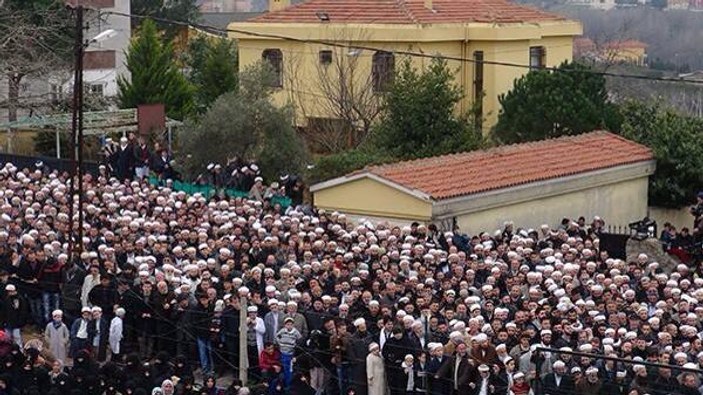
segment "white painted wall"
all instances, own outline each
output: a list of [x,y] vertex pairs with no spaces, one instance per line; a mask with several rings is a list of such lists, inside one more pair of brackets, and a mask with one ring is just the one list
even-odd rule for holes
[[662,229],[665,222],[669,222],[679,230],[683,227],[687,227],[691,229],[693,225],[693,217],[689,211],[689,207],[685,207],[678,209],[674,209],[650,206],[649,209],[649,217],[657,222],[659,230]]

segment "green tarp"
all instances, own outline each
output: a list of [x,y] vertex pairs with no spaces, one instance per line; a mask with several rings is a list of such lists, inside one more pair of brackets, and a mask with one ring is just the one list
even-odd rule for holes
[[[208,199],[215,195],[217,193],[217,189],[210,185],[199,185],[178,181],[173,181],[172,189],[176,191],[182,191],[190,195],[199,193]],[[291,199],[287,197],[276,196],[271,199],[271,205],[279,204],[284,209],[291,205]],[[229,197],[247,197],[249,192],[232,189],[226,189],[225,192]],[[163,185],[157,177],[150,177],[149,182],[153,185]]]

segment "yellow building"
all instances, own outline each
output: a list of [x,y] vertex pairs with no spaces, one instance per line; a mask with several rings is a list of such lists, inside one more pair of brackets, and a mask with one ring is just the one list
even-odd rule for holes
[[601,51],[601,56],[603,60],[609,63],[624,63],[642,66],[646,65],[647,55],[647,44],[636,40],[625,40],[623,41],[616,41],[605,43]]
[[573,37],[582,34],[581,24],[558,15],[501,0],[310,0],[289,7],[289,0],[270,0],[270,11],[248,21],[229,24],[230,36],[238,40],[240,69],[263,59],[271,62],[278,74],[276,99],[282,104],[289,102],[295,105],[298,125],[307,125],[324,120],[359,118],[360,123],[376,110],[375,100],[393,74],[394,69],[408,56],[416,67],[425,66],[437,53],[447,57],[449,67],[456,71],[456,81],[466,95],[459,111],[465,111],[484,94],[482,108],[486,127],[494,123],[500,108],[498,96],[512,88],[513,81],[527,72],[529,67],[554,66],[571,59]]
[[566,218],[602,216],[610,224],[623,226],[647,216],[648,176],[654,172],[655,166],[652,153],[648,148],[608,132],[593,132],[587,134],[458,154],[442,156],[373,167],[311,186],[315,206],[321,209],[340,211],[355,219],[381,220],[400,225],[413,222],[434,223],[444,230],[451,230],[455,226],[471,234],[500,228],[504,221],[513,221],[521,226],[537,228],[542,224],[555,224]]

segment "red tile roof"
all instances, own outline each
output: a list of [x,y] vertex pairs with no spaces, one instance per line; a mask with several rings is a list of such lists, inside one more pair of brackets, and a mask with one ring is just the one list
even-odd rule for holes
[[598,131],[580,135],[499,147],[487,150],[441,156],[372,167],[364,169],[360,173],[368,172],[407,188],[418,190],[437,200],[467,195],[592,171],[628,164],[652,160],[653,154],[649,148],[608,132]]
[[316,14],[322,11],[329,16],[329,23],[374,23],[399,24],[464,23],[469,22],[510,23],[566,20],[562,16],[527,6],[515,4],[505,0],[433,0],[432,10],[425,7],[424,0],[309,0],[278,11],[266,13],[246,22],[311,23],[322,23]]
[[623,41],[614,41],[605,43],[603,46],[606,49],[635,49],[642,48],[646,49],[649,45],[645,43],[637,40],[625,40]]

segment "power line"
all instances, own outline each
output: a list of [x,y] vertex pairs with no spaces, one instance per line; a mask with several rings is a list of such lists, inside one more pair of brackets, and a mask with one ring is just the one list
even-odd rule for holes
[[[393,50],[365,45],[352,45],[339,42],[315,39],[306,39],[277,34],[256,32],[241,29],[219,28],[214,26],[184,21],[180,21],[164,18],[111,11],[103,11],[107,14],[139,19],[151,19],[160,23],[193,28],[208,33],[222,34],[235,33],[256,37],[273,39],[310,44],[317,44],[354,50],[366,50],[376,52],[390,52],[395,54],[421,58],[439,59],[463,62],[535,70],[533,66],[523,64],[507,62],[486,60],[479,61],[469,58],[439,54],[433,54],[404,50]],[[652,81],[697,84],[703,85],[703,81],[687,80],[681,78],[659,77],[631,74],[627,74],[593,70],[572,70],[546,66],[538,69],[556,72],[577,72],[609,77]]]

